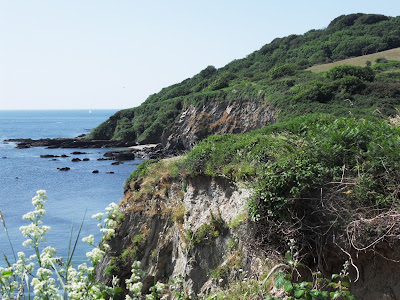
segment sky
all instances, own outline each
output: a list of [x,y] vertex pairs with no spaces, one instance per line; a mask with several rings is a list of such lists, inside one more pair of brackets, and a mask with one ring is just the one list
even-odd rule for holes
[[209,65],[219,68],[236,59],[240,59],[257,50],[274,39],[292,34],[302,34],[312,29],[321,29],[327,27],[331,20],[341,15],[361,12],[400,16],[400,7],[397,0],[329,0],[293,1],[241,0],[141,0],[0,0],[0,110],[18,109],[122,109],[138,106],[150,95],[159,91],[164,87],[180,82],[191,77]]

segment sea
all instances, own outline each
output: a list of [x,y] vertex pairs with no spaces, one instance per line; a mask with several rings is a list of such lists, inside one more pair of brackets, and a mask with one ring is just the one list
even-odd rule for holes
[[[25,239],[19,230],[21,226],[30,224],[27,220],[22,220],[22,216],[33,209],[32,200],[38,190],[46,190],[48,199],[46,205],[46,215],[42,218],[43,224],[51,227],[50,231],[46,233],[46,242],[42,242],[41,249],[51,245],[57,249],[57,256],[66,258],[70,243],[74,244],[81,224],[82,228],[72,262],[78,264],[87,261],[86,254],[92,247],[82,242],[81,238],[94,233],[95,243],[99,242],[101,236],[97,221],[90,216],[99,212],[104,212],[106,207],[112,202],[118,203],[123,196],[123,185],[126,178],[135,170],[142,160],[137,159],[118,165],[111,165],[112,161],[96,159],[103,157],[104,153],[114,149],[47,149],[43,147],[35,147],[24,149],[15,149],[16,144],[5,140],[15,138],[30,138],[34,139],[47,138],[76,137],[82,134],[88,134],[92,129],[106,120],[118,110],[93,110],[30,110],[0,111],[0,207],[11,241],[11,246],[4,229],[0,227],[0,266],[5,266],[6,262],[2,258],[2,252],[12,264],[14,261],[14,253],[21,251],[31,255],[32,251],[29,247],[23,247],[22,244]],[[64,158],[60,157],[55,160],[40,157],[40,155],[64,155],[69,156]],[[89,161],[71,162],[73,157],[84,158],[89,158]],[[83,155],[70,154],[75,151],[79,151],[87,153]],[[57,168],[69,167],[70,171],[61,171]],[[99,173],[92,173],[97,169]]]

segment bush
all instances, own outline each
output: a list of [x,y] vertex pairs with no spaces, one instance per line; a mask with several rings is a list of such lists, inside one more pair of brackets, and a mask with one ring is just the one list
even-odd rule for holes
[[361,91],[362,90],[366,87],[366,84],[359,78],[355,76],[349,75],[347,75],[343,77],[334,81],[332,84],[341,94],[354,94]]
[[274,80],[275,79],[285,76],[291,76],[295,74],[297,69],[296,65],[292,64],[283,64],[285,65],[277,66],[275,67],[270,70],[270,78]]
[[310,102],[308,101],[325,103],[330,101],[333,95],[331,86],[324,82],[317,80],[302,85],[298,87],[293,98],[295,102]]
[[329,79],[335,80],[340,79],[346,76],[353,76],[359,78],[360,80],[373,81],[374,79],[374,74],[373,70],[369,67],[368,66],[364,67],[353,66],[347,65],[340,65],[342,66],[338,66],[334,67],[326,72],[326,77],[331,78]]

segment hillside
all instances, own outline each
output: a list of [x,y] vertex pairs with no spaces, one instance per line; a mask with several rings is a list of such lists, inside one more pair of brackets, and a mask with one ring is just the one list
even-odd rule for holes
[[97,269],[98,279],[110,284],[113,276],[126,280],[131,276],[131,264],[139,260],[144,273],[141,292],[145,295],[157,280],[167,285],[162,294],[169,294],[174,299],[268,299],[282,299],[291,295],[295,299],[356,299],[370,300],[381,299],[396,299],[399,294],[400,228],[398,181],[400,177],[400,129],[383,122],[358,121],[352,118],[337,118],[327,115],[312,115],[273,125],[241,135],[228,134],[208,137],[196,146],[186,155],[172,159],[146,161],[126,180],[125,195],[120,204],[125,216],[116,229],[116,236],[107,243],[112,247]]
[[389,60],[400,61],[400,48],[396,48],[394,49],[388,50],[380,52],[356,57],[325,64],[317,65],[311,67],[307,69],[313,72],[323,72],[328,70],[336,66],[344,65],[361,66],[359,67],[365,66],[370,63],[372,65],[376,64],[376,60],[382,59],[383,58]]
[[[389,124],[387,116],[397,116],[400,103],[400,61],[381,58],[371,66],[341,64],[318,73],[305,70],[311,64],[348,58],[354,41],[368,41],[366,48],[351,52],[355,56],[368,53],[370,45],[379,44],[372,51],[383,50],[385,30],[399,30],[400,18],[357,14],[337,18],[325,29],[274,41],[242,60],[233,62],[220,70],[209,67],[194,77],[151,96],[138,108],[119,112],[92,133],[104,132],[116,140],[115,134],[130,133],[137,140],[163,142],[165,146],[179,150],[192,149],[184,155],[172,158],[148,160],[139,166],[125,182],[125,194],[119,206],[124,214],[115,228],[115,237],[107,241],[110,249],[97,267],[97,279],[110,285],[115,275],[122,280],[122,295],[145,295],[158,281],[167,284],[159,294],[176,299],[365,299],[398,299],[400,275],[398,271],[400,259],[400,192],[400,128]],[[144,273],[137,281],[141,290],[133,290],[123,284],[136,273],[130,267],[138,260]],[[315,50],[328,40],[332,43],[328,56],[305,56],[307,47],[316,46]],[[155,123],[149,116],[157,106],[160,119],[168,111],[170,123]],[[174,92],[181,91],[195,82],[197,91],[171,98]],[[286,44],[287,48],[273,61],[274,46]],[[150,124],[139,136],[138,123],[141,119]],[[159,136],[152,136],[155,129]]]
[[[187,144],[192,146],[207,135],[230,132],[241,133],[254,129],[254,126],[243,126],[243,121],[236,118],[229,118],[228,127],[223,129],[209,120],[201,118],[220,107],[226,109],[227,105],[219,106],[220,103],[234,103],[234,107],[253,107],[251,110],[245,109],[239,114],[246,120],[252,116],[255,110],[257,114],[268,115],[264,122],[255,126],[260,127],[308,113],[327,112],[340,116],[351,114],[356,116],[380,119],[395,114],[399,99],[396,91],[399,85],[395,71],[390,76],[378,75],[373,80],[362,78],[346,78],[339,82],[337,78],[327,78],[323,73],[315,74],[305,70],[311,66],[383,51],[400,47],[400,17],[388,17],[380,15],[353,14],[336,18],[325,29],[311,30],[303,35],[293,35],[275,40],[244,58],[236,60],[219,69],[209,66],[194,76],[174,85],[164,88],[158,93],[151,95],[138,107],[120,111],[92,131],[89,138],[134,141],[141,143],[159,143],[168,144],[173,148],[187,148],[170,135],[174,133],[180,140],[187,130],[193,131]],[[198,116],[196,123],[198,126],[194,128],[180,126],[180,120],[188,118],[188,111]],[[380,111],[378,115],[371,114],[375,111]],[[202,110],[206,105],[210,110]],[[182,123],[190,124],[190,119]],[[355,74],[344,74],[349,77]],[[375,69],[378,73],[382,71]]]

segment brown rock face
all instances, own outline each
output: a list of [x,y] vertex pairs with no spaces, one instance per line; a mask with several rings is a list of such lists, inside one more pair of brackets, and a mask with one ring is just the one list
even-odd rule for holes
[[275,109],[268,104],[264,99],[254,101],[214,102],[197,108],[193,105],[189,105],[183,109],[181,114],[171,130],[171,134],[166,139],[165,143],[167,149],[176,150],[191,149],[195,144],[209,135],[213,135],[227,133],[242,133],[257,129],[276,122],[275,113]]

